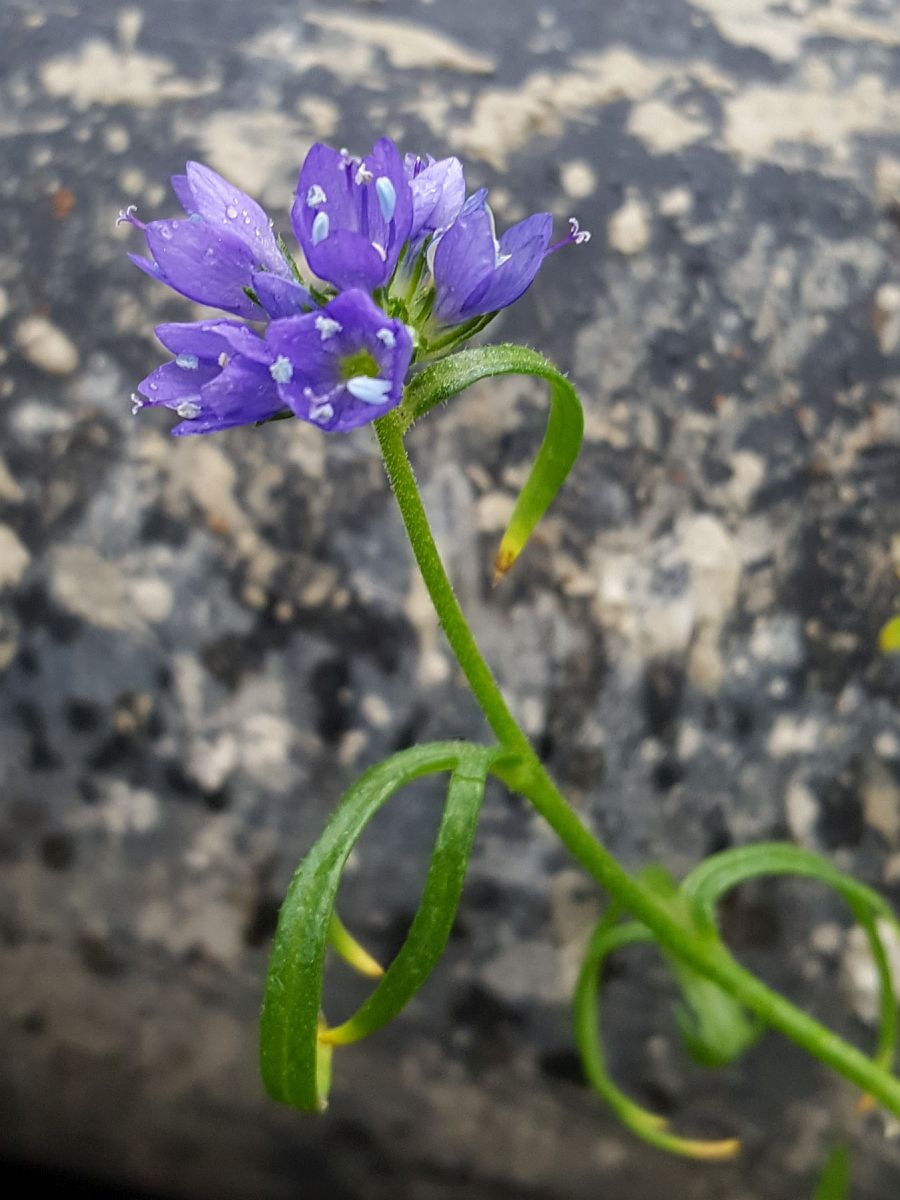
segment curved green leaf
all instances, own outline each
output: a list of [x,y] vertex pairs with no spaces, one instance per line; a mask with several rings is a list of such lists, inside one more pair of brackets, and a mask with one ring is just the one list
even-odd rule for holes
[[840,871],[825,859],[810,851],[787,843],[761,843],[721,852],[702,863],[684,879],[681,885],[681,892],[694,906],[697,917],[711,929],[716,929],[716,903],[728,890],[752,878],[769,875],[795,875],[823,882],[836,890],[849,906],[855,919],[865,932],[879,977],[880,991],[880,1014],[878,1044],[873,1059],[881,1066],[890,1071],[895,1057],[898,1032],[897,1000],[889,959],[877,926],[877,919],[883,919],[899,930],[900,925],[890,906],[877,892]]
[[550,384],[551,406],[546,432],[528,478],[521,492],[495,558],[495,581],[499,580],[514,564],[538,523],[558,493],[578,455],[583,437],[583,413],[575,387],[545,357],[526,347],[503,344],[464,350],[440,360],[427,367],[409,383],[399,412],[404,431],[437,404],[444,402],[480,380],[503,375],[528,375],[544,379]]
[[320,1034],[320,1039],[336,1046],[352,1043],[376,1031],[396,1016],[420,988],[433,969],[447,943],[458,906],[484,793],[487,764],[483,751],[477,758],[470,753],[463,757],[451,776],[446,803],[421,901],[405,941],[373,993],[347,1021]]
[[338,886],[350,853],[369,821],[386,801],[401,788],[419,777],[458,769],[465,780],[483,776],[499,751],[458,742],[442,742],[406,749],[367,771],[345,794],[322,835],[295,872],[280,913],[268,970],[260,1027],[261,1075],[271,1097],[310,1112],[324,1107],[331,1047],[320,1039],[324,960]]
[[[677,1024],[684,1044],[695,1061],[706,1067],[719,1067],[734,1061],[759,1039],[765,1026],[733,997],[712,980],[684,964],[679,958],[660,947],[682,994],[675,1011]],[[690,903],[664,868],[654,864],[641,871],[639,879],[665,901],[686,927],[692,929],[698,936],[719,942],[717,933],[706,923],[701,923]]]
[[655,942],[653,936],[643,925],[633,921],[618,924],[618,913],[614,910],[604,915],[591,937],[575,989],[573,1012],[576,1041],[589,1082],[627,1127],[648,1143],[658,1148],[681,1156],[709,1160],[720,1160],[734,1157],[740,1150],[740,1142],[733,1138],[709,1141],[683,1138],[667,1131],[665,1119],[640,1107],[616,1086],[610,1076],[605,1062],[599,1030],[599,980],[602,967],[609,954],[628,946]]

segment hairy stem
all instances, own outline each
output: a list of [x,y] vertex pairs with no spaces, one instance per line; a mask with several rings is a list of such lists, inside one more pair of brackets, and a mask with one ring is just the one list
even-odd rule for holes
[[503,698],[494,675],[479,650],[442,563],[405,448],[402,427],[395,411],[376,422],[375,428],[386,469],[416,561],[449,644],[498,741],[514,753],[514,765],[498,766],[495,772],[512,789],[526,797],[550,825],[573,856],[616,902],[646,926],[665,950],[710,979],[760,1017],[869,1094],[900,1116],[900,1082],[741,967],[718,941],[686,927],[658,896],[628,873],[583,824],[549,776]]

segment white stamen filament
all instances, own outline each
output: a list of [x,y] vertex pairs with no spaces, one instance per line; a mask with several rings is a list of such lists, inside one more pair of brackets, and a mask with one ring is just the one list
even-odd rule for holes
[[587,230],[581,230],[577,218],[571,217],[568,219],[570,227],[570,237],[574,244],[584,244],[590,241],[591,237],[591,232]]

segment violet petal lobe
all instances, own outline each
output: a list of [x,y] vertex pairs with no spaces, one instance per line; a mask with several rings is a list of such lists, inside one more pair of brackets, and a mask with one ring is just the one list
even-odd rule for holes
[[183,407],[180,414],[186,418],[172,430],[173,435],[178,436],[211,432],[268,419],[285,408],[267,366],[236,356],[221,370],[216,378],[202,387],[195,411],[188,416]]
[[196,211],[212,226],[223,228],[247,245],[259,266],[263,266],[277,274],[287,274],[287,265],[279,249],[267,215],[258,203],[208,167],[190,160],[186,167],[186,179]]
[[507,307],[517,300],[532,283],[546,255],[552,231],[552,215],[543,212],[527,218],[509,230],[500,238],[498,264],[490,275],[486,288],[481,292],[469,315],[481,315]]
[[260,310],[242,290],[249,285],[255,262],[250,250],[243,242],[225,230],[217,229],[201,218],[193,218],[186,220],[165,220],[148,223],[145,232],[148,249],[157,266],[159,278],[174,290],[197,302],[219,308],[237,315],[251,318],[260,315]]
[[410,184],[413,207],[413,214],[409,237],[413,241],[448,228],[460,213],[465,199],[465,182],[462,165],[457,158],[451,157],[437,161],[424,161],[412,155],[406,155],[405,165]]
[[195,354],[201,362],[218,362],[223,353],[228,357],[236,353],[260,363],[269,363],[269,353],[264,342],[254,330],[242,322],[219,318],[214,318],[197,322],[183,323],[167,323],[157,326],[155,332],[161,343],[174,354]]
[[465,306],[475,291],[484,287],[496,263],[496,251],[493,220],[484,200],[485,193],[481,191],[467,201],[459,217],[439,239],[432,257],[432,271],[434,276],[436,295],[433,314],[440,321],[447,324],[459,323],[472,315]]
[[218,364],[202,363],[193,368],[185,368],[174,362],[167,362],[158,367],[138,384],[138,390],[145,399],[145,406],[165,406],[174,407],[186,400],[197,398],[203,385],[211,381],[222,371]]

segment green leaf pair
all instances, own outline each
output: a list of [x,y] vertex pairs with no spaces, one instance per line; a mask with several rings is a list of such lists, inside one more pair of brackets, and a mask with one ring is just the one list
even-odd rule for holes
[[[268,970],[261,1022],[261,1071],[269,1095],[305,1111],[324,1108],[330,1081],[332,1048],[367,1036],[394,1018],[424,983],[446,945],[459,900],[488,775],[501,750],[459,742],[441,742],[405,750],[366,772],[345,794],[323,834],[296,871],[281,910]],[[369,974],[374,974],[372,961],[336,919],[333,908],[346,861],[373,815],[402,787],[423,775],[450,772],[446,801],[420,905],[401,950],[368,999],[350,1019],[330,1030],[321,1017],[325,956],[328,943]]]

